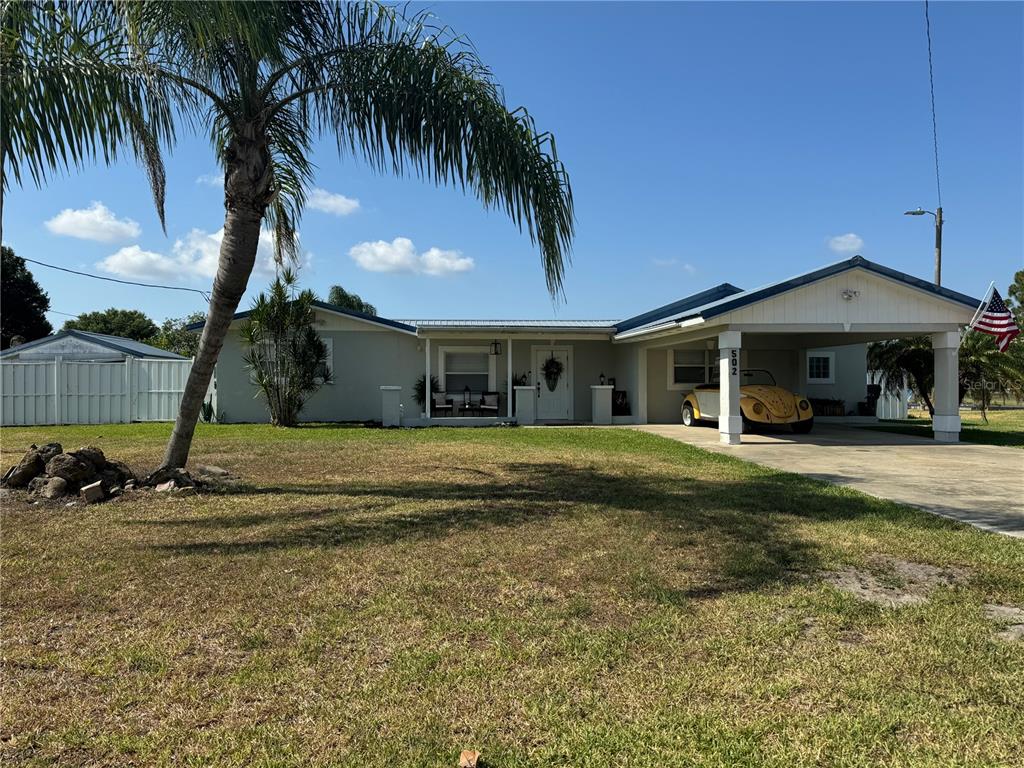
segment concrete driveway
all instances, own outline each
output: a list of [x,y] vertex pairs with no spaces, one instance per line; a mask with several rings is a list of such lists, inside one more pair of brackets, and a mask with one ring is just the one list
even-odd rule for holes
[[810,435],[798,435],[782,432],[743,435],[741,446],[721,446],[716,426],[644,425],[635,428],[777,469],[794,472],[852,488],[871,495],[907,504],[991,531],[1024,538],[1024,449],[963,443],[943,444],[927,439],[867,429],[818,424]]

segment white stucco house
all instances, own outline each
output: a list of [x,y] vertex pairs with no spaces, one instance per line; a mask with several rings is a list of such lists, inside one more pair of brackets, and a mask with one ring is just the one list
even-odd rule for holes
[[[742,429],[739,407],[739,372],[747,368],[769,369],[779,384],[819,402],[830,401],[839,414],[854,414],[866,396],[866,345],[871,341],[930,334],[935,348],[936,386],[935,439],[955,442],[960,429],[957,385],[959,332],[971,319],[979,300],[858,257],[750,291],[725,283],[627,319],[586,321],[544,320],[399,320],[369,316],[318,302],[315,322],[328,347],[333,380],[309,399],[302,416],[310,421],[381,421],[389,425],[480,424],[507,421],[522,423],[678,423],[682,398],[694,385],[721,378],[719,431],[723,442],[739,443]],[[216,370],[217,410],[225,422],[266,422],[269,416],[243,363],[244,346],[238,330],[248,312],[236,314]],[[422,407],[414,401],[413,386],[422,377],[437,377],[442,394]],[[553,358],[562,370],[553,385],[541,370]],[[491,409],[479,408],[485,392]]]

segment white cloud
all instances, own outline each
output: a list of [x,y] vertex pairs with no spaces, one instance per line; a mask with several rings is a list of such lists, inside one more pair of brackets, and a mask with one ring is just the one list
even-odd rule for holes
[[350,257],[363,269],[375,272],[399,272],[422,273],[436,276],[472,270],[475,264],[474,260],[454,250],[444,250],[434,247],[421,254],[417,253],[414,243],[408,238],[398,237],[391,242],[381,241],[360,243],[352,247],[349,252]]
[[137,237],[141,234],[141,228],[138,223],[130,219],[120,219],[109,209],[99,201],[95,201],[86,209],[65,209],[44,224],[54,234],[102,242],[112,242]]
[[652,259],[652,262],[655,266],[664,268],[675,267],[677,266],[690,275],[696,274],[697,269],[693,264],[684,262],[677,258],[673,257],[674,258],[656,258]]
[[310,193],[307,200],[307,205],[312,209],[339,216],[346,216],[356,211],[361,207],[358,199],[349,198],[343,195],[329,192],[320,188],[314,188]]
[[835,252],[840,253],[854,253],[860,250],[864,243],[863,239],[854,233],[848,233],[841,235],[835,236],[828,239],[828,247]]
[[196,178],[195,183],[208,186],[223,188],[224,176],[222,172],[217,172],[215,173],[203,174]]
[[[210,280],[216,275],[220,246],[224,233],[222,229],[212,234],[194,228],[183,238],[176,240],[169,255],[144,250],[138,245],[124,247],[96,264],[101,271],[131,279],[164,282],[180,282],[195,279]],[[263,276],[273,275],[275,268],[273,253],[273,233],[267,229],[262,229],[258,245],[254,273]]]

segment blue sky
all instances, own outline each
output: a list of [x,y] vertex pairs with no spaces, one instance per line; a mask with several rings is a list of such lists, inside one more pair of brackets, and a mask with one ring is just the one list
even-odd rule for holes
[[[329,140],[315,150],[321,208],[308,210],[300,228],[305,257],[300,280],[323,295],[338,282],[392,317],[621,318],[724,281],[751,288],[856,254],[928,279],[932,275],[932,218],[903,217],[904,209],[936,206],[923,6],[916,3],[440,4],[425,6],[470,39],[504,86],[509,106],[527,105],[541,129],[553,131],[572,179],[579,228],[562,302],[553,304],[545,289],[538,253],[502,214],[484,211],[475,199],[419,181],[376,175],[354,157],[339,158]],[[1024,5],[1017,3],[933,3],[931,7],[944,212],[944,285],[980,296],[992,279],[1003,288],[1024,264]],[[14,189],[5,203],[4,238],[20,255],[95,273],[205,288],[223,217],[221,191],[200,179],[217,171],[207,139],[185,135],[168,159],[167,237],[160,230],[143,173],[130,161],[59,178],[44,189]],[[197,294],[124,287],[33,267],[56,312],[77,313],[114,306],[140,308],[158,321],[204,308]],[[254,273],[243,309],[269,278]]]

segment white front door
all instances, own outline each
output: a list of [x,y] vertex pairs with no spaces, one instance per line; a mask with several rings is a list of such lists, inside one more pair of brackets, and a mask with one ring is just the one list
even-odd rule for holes
[[[533,369],[535,373],[535,385],[538,389],[538,396],[536,418],[542,420],[570,420],[572,416],[572,373],[570,347],[535,347],[533,351]],[[551,358],[559,362],[562,369],[559,377],[546,377],[544,373],[545,365]]]

